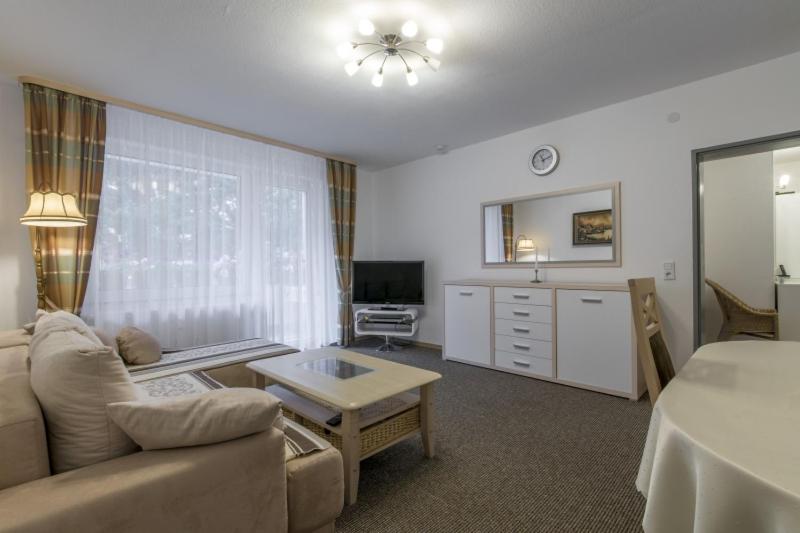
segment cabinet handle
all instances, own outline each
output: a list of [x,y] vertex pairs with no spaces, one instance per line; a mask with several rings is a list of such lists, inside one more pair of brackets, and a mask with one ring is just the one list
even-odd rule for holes
[[472,296],[473,294],[473,292],[471,291],[460,291],[459,294],[463,296]]
[[529,316],[530,314],[531,313],[527,311],[517,310],[512,310],[513,315]]
[[530,297],[530,295],[524,294],[513,294],[513,298],[522,299],[529,299]]
[[530,329],[529,328],[519,327],[516,326],[512,328],[513,331],[518,332],[530,333]]
[[520,366],[526,367],[530,367],[531,365],[529,362],[517,360],[515,360],[517,359],[513,360],[513,364]]
[[530,350],[530,346],[528,345],[516,343],[514,343],[512,344],[514,348],[526,350]]
[[583,302],[588,303],[602,303],[603,301],[601,297],[582,297],[579,299]]

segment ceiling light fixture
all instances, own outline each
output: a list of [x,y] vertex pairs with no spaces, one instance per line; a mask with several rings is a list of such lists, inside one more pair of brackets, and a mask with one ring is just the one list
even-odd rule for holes
[[[406,80],[409,86],[414,86],[418,84],[419,80],[417,73],[413,70],[410,64],[414,59],[421,60],[434,71],[438,71],[442,61],[425,53],[423,46],[431,53],[440,54],[444,48],[443,40],[437,37],[429,38],[425,41],[415,40],[403,40],[404,37],[410,39],[415,37],[419,30],[417,24],[412,20],[406,21],[401,28],[401,35],[393,33],[383,34],[376,34],[375,27],[372,22],[363,18],[358,24],[358,32],[366,37],[375,34],[378,42],[348,42],[339,44],[336,49],[338,56],[344,59],[353,59],[344,65],[344,69],[348,76],[354,76],[366,59],[379,54],[384,55],[383,60],[371,80],[373,86],[380,88],[383,84],[384,67],[390,58],[399,58],[402,62],[406,72]],[[359,58],[353,58],[356,51],[361,47],[365,47],[366,54]]]
[[369,36],[373,34],[375,30],[373,23],[367,19],[363,19],[359,22],[358,29],[359,33],[364,36]]

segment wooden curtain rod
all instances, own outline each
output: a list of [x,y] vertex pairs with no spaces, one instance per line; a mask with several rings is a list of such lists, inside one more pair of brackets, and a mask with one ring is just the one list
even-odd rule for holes
[[354,165],[358,164],[354,161],[304,147],[284,142],[264,136],[223,126],[202,120],[132,102],[122,99],[105,95],[80,88],[32,76],[18,76],[19,83],[30,83],[58,90],[101,101],[118,106],[188,124],[239,137],[319,157],[339,161]]

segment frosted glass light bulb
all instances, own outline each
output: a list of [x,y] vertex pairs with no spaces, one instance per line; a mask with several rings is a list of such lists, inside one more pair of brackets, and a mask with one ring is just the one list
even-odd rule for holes
[[418,84],[418,78],[417,74],[413,71],[409,70],[406,74],[406,77],[408,85],[413,87],[414,86]]
[[352,56],[354,48],[352,43],[348,42],[343,42],[337,46],[336,51],[338,56],[343,59],[348,59]]
[[358,25],[358,29],[359,33],[365,36],[370,36],[375,32],[375,28],[373,24],[370,20],[366,19],[362,19]]
[[431,38],[426,41],[425,45],[429,50],[434,53],[441,53],[443,49],[443,40],[439,38]]
[[353,76],[359,69],[361,64],[357,61],[352,61],[344,65],[345,72],[350,76]]
[[430,57],[426,57],[425,60],[426,64],[434,71],[438,71],[439,67],[440,67],[441,63],[438,59]]
[[380,88],[383,84],[383,77],[382,70],[377,72],[376,72],[372,78],[371,82],[373,86]]
[[406,37],[411,38],[415,37],[418,32],[418,26],[413,20],[409,20],[404,23],[401,29],[402,34]]

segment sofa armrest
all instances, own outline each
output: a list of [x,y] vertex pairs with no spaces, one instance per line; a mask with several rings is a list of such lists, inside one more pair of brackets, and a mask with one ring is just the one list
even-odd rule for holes
[[0,530],[30,533],[62,531],[101,532],[182,531],[205,532],[234,531],[287,531],[287,507],[283,433],[273,428],[265,432],[213,445],[141,452],[16,486],[0,491]]
[[293,533],[304,533],[318,530],[334,522],[341,512],[344,504],[344,477],[342,456],[336,448],[331,446],[293,459],[286,463],[289,521],[289,531]]

